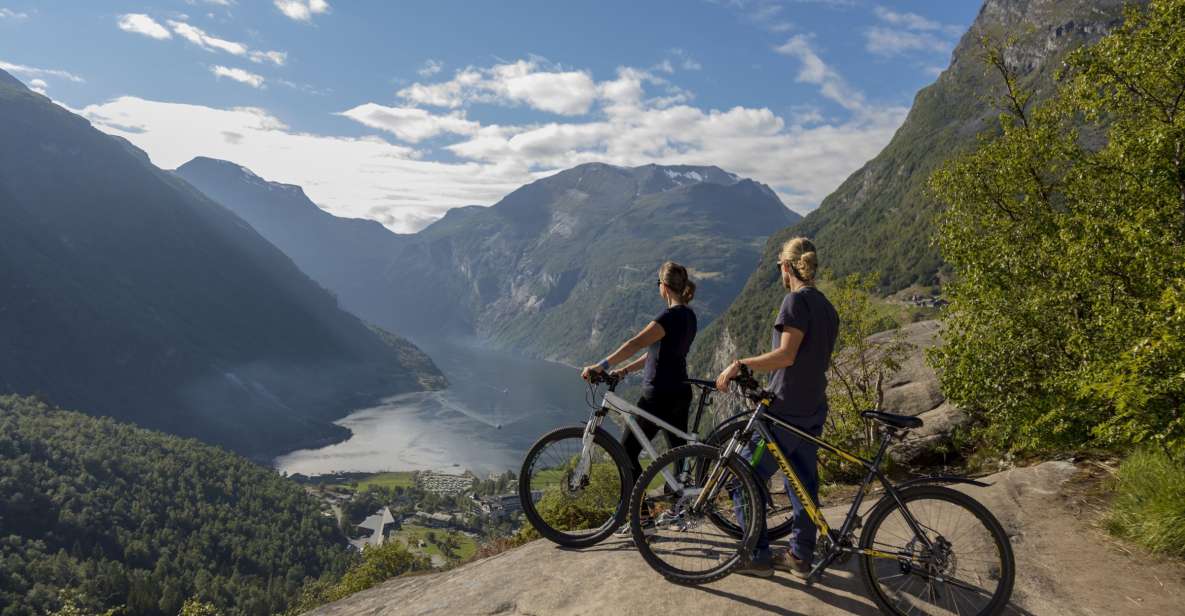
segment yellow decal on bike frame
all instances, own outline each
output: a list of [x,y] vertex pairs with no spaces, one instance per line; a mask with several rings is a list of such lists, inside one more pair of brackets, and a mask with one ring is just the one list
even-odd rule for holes
[[771,441],[766,441],[766,449],[774,454],[783,473],[789,478],[791,485],[809,517],[815,524],[821,533],[829,533],[829,528],[820,510],[816,507],[814,500],[810,497],[800,479],[775,443]]

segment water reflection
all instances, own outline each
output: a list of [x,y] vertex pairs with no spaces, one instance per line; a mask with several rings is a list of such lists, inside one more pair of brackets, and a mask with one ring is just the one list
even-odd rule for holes
[[558,426],[583,422],[589,412],[584,399],[585,390],[576,370],[560,364],[523,358],[508,353],[454,343],[419,344],[433,359],[451,382],[448,391],[408,393],[390,398],[378,406],[362,409],[337,422],[354,432],[350,440],[323,448],[296,451],[277,458],[274,465],[282,471],[312,475],[341,471],[423,470],[428,469],[458,472],[464,468],[480,473],[517,469],[527,448],[544,432]]

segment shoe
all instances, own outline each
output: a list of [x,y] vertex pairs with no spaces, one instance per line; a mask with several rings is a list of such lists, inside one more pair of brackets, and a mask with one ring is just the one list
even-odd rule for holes
[[[653,522],[650,518],[642,521],[642,532],[645,537],[650,537],[656,535],[657,531]],[[627,523],[621,526],[616,532],[615,535],[619,537],[631,537],[632,535],[631,525]]]
[[798,577],[805,578],[809,574],[812,569],[812,564],[808,561],[800,560],[788,550],[783,550],[774,555],[771,560],[773,569],[785,571],[790,573]]
[[735,573],[748,576],[762,578],[771,578],[775,573],[772,559],[767,549],[766,551],[755,554],[745,563],[735,570]]

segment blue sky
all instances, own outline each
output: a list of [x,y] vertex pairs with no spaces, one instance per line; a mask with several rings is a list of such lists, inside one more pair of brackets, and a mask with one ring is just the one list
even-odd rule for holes
[[770,184],[795,211],[806,212],[886,143],[902,120],[915,93],[947,66],[951,49],[980,9],[977,1],[881,2],[866,0],[734,0],[630,3],[352,2],[337,0],[178,0],[171,2],[0,2],[0,67],[106,130],[139,144],[160,167],[173,168],[199,154],[231,159],[270,179],[301,184],[315,201],[335,214],[373,218],[399,231],[415,231],[453,206],[490,203],[524,182],[582,162],[714,164]]

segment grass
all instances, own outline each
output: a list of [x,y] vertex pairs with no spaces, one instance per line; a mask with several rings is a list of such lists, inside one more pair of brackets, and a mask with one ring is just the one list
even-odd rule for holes
[[[405,524],[393,536],[414,552],[421,552],[428,556],[437,555],[449,559],[440,550],[438,546],[427,540],[427,533],[434,532],[438,541],[443,540],[449,529],[437,528],[430,528],[415,524]],[[463,561],[467,560],[475,554],[478,548],[477,544],[472,538],[458,532],[455,536],[458,540],[458,547],[455,551],[455,560]],[[426,547],[420,548],[419,542],[423,538]]]
[[1111,511],[1104,523],[1111,533],[1141,545],[1153,552],[1181,558],[1185,556],[1185,465],[1173,460],[1164,452],[1153,450],[1142,450],[1134,453],[1122,462],[1116,475],[1116,492]]
[[415,486],[413,473],[408,471],[399,471],[397,472],[388,472],[378,473],[357,481],[357,491],[364,491],[371,486],[386,488],[402,487],[407,488]]

